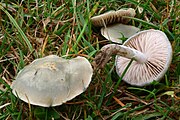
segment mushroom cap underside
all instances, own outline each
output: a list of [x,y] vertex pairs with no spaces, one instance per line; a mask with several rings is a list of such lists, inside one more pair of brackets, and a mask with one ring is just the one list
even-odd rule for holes
[[13,93],[22,100],[28,103],[35,105],[47,107],[60,105],[73,98],[85,91],[88,86],[90,83],[93,72],[91,65],[87,59],[83,57],[77,57],[73,59],[69,60],[64,59],[59,57],[55,55],[51,55],[46,57],[38,59],[37,59],[20,71],[17,76],[15,81],[13,81],[12,86],[11,85]]
[[125,16],[134,17],[135,15],[136,14],[134,9],[133,8],[129,8],[127,9],[121,9],[117,11],[110,11],[100,15],[95,16],[91,18],[92,24],[97,27],[102,27],[106,25],[108,25],[114,23],[121,23],[125,24],[129,22],[130,20],[130,19],[125,17]]
[[[166,35],[162,32],[158,30],[154,30],[153,29],[149,30],[145,30],[138,33],[129,38],[124,44],[126,46],[137,50],[141,52],[145,55],[147,59],[145,63],[138,63],[137,61],[133,61],[125,75],[123,79],[126,82],[132,85],[138,86],[142,86],[150,84],[151,82],[160,80],[164,75],[170,65],[172,58],[172,50],[171,45]],[[119,76],[121,76],[123,71],[130,61],[130,59],[124,58],[120,56],[116,56],[116,70]]]

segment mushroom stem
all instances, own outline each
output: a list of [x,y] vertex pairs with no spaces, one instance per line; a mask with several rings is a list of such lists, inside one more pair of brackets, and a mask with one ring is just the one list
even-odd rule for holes
[[122,45],[114,44],[107,44],[109,45],[104,45],[106,46],[102,47],[100,51],[95,58],[95,63],[97,68],[98,65],[100,68],[104,67],[104,66],[109,60],[112,55],[119,55],[126,58],[131,59],[133,59],[139,63],[145,63],[147,59],[145,55],[141,52],[136,50]]

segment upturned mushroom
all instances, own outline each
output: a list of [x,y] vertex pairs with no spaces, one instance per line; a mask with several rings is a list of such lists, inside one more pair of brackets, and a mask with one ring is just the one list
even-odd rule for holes
[[15,81],[13,81],[12,86],[11,86],[13,94],[18,97],[22,100],[26,102],[31,104],[45,107],[54,106],[60,105],[72,99],[86,90],[90,83],[93,72],[91,65],[87,59],[83,57],[78,57],[68,60],[59,57],[55,55],[51,55],[46,57],[37,59],[32,62],[32,63],[24,67],[18,74]]
[[109,44],[102,47],[100,51],[95,58],[95,62],[98,67],[103,67],[108,61],[112,54],[117,55],[115,60],[116,66],[116,71],[119,76],[121,76],[126,66],[127,66],[130,61],[130,59],[134,59],[123,78],[124,81],[132,85],[138,86],[142,86],[147,85],[154,81],[154,80],[157,81],[161,79],[167,71],[172,59],[172,50],[171,45],[167,37],[162,31],[156,30],[150,29],[152,30],[145,30],[138,33],[130,37],[123,45],[113,44]]

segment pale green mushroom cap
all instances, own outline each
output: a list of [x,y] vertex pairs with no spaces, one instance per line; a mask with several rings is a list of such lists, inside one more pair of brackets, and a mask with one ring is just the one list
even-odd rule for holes
[[93,72],[91,65],[87,59],[83,57],[77,57],[73,59],[67,60],[59,57],[55,55],[51,55],[43,58],[37,59],[20,71],[17,76],[15,82],[14,80],[11,87],[14,95],[19,97],[22,100],[28,103],[35,105],[47,107],[60,105],[66,102],[67,101],[72,99],[86,90],[90,83]]

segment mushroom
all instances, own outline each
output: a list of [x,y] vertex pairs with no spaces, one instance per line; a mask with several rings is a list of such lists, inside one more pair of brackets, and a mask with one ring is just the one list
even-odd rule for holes
[[133,35],[139,31],[140,31],[140,29],[136,27],[128,25],[123,25],[125,24],[117,23],[119,24],[108,25],[110,26],[101,28],[101,33],[106,39],[116,43],[121,43],[119,44],[123,43],[123,38],[128,38]]
[[117,43],[121,43],[122,45],[123,41],[122,42],[121,38],[127,38],[133,35],[139,31],[139,28],[133,27],[135,26],[125,25],[131,20],[125,16],[132,17],[136,16],[134,15],[136,14],[134,9],[133,8],[129,8],[127,9],[121,9],[117,11],[110,11],[106,13],[96,16],[92,17],[91,20],[93,25],[97,27],[102,27],[101,30],[101,34],[107,39]]
[[11,86],[13,94],[18,97],[22,100],[26,102],[31,104],[45,107],[61,105],[67,101],[72,99],[86,90],[90,83],[93,72],[91,65],[87,59],[83,57],[78,57],[68,60],[59,57],[55,55],[51,55],[43,58],[40,58],[35,60],[30,64],[24,67],[18,74],[15,81],[13,81],[12,86]]
[[119,76],[121,76],[125,68],[128,64],[130,61],[130,59],[134,59],[123,78],[124,81],[132,85],[138,86],[142,86],[150,84],[151,82],[160,80],[163,77],[167,70],[170,65],[172,58],[172,50],[171,45],[167,37],[162,31],[150,29],[151,30],[145,30],[138,33],[130,37],[123,45],[113,44],[109,44],[102,47],[100,51],[95,58],[95,62],[97,67],[102,67],[107,63],[109,59],[113,54],[117,55],[115,60],[116,66],[116,71]]
[[125,17],[127,16],[132,17],[136,16],[134,15],[136,14],[134,9],[133,8],[130,8],[126,9],[121,9],[117,11],[110,11],[100,15],[95,16],[91,18],[92,24],[97,27],[102,27],[106,25],[108,25],[114,23],[123,23],[125,24],[129,22],[130,20],[131,19]]

